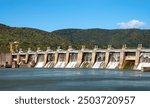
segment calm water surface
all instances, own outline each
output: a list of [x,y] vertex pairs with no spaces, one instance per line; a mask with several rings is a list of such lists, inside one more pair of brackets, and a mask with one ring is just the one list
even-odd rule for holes
[[90,91],[102,91],[117,90],[125,90],[123,91],[130,90],[150,90],[150,72],[144,73],[143,73],[139,71],[131,71],[125,70],[127,71],[117,70],[110,70],[90,69],[35,69],[31,68],[29,69],[0,69],[0,90],[9,91],[33,91],[31,90],[40,91],[49,91],[56,90],[60,91],[73,90],[77,91],[81,90]]

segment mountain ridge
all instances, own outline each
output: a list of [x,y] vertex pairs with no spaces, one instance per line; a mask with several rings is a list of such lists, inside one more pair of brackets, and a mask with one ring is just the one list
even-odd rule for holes
[[41,47],[42,50],[46,50],[46,47],[51,47],[51,49],[56,50],[57,46],[61,46],[61,48],[66,49],[67,49],[69,45],[76,49],[80,49],[82,45],[84,45],[88,48],[92,50],[95,45],[97,45],[102,48],[107,48],[107,45],[111,45],[115,48],[121,48],[123,44],[127,44],[127,47],[136,48],[138,43],[139,44],[143,44],[144,47],[149,48],[150,48],[150,30],[148,29],[105,29],[97,28],[87,29],[83,29],[73,28],[56,30],[51,32],[46,31],[35,28],[21,27],[11,27],[4,24],[0,24],[0,52],[9,52],[9,42],[19,41],[19,47],[26,51],[29,46],[32,50],[36,50],[37,47]]

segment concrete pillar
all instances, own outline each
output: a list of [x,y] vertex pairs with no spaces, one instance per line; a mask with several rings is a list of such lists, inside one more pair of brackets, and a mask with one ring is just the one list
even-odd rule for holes
[[84,51],[85,50],[85,46],[83,44],[81,50],[82,51]]
[[141,50],[139,49],[136,50],[136,55],[135,64],[133,69],[136,69],[139,63],[140,58],[140,54]]
[[82,62],[83,52],[82,51],[78,51],[78,55],[76,68],[79,68]]
[[27,52],[25,58],[25,63],[28,63],[29,54]]
[[143,44],[138,44],[138,49],[140,49],[141,50],[143,46],[141,45]]
[[73,49],[72,46],[69,46],[68,48],[68,52],[69,51]]
[[92,66],[93,66],[95,62],[96,56],[96,52],[95,49],[92,53],[92,62],[91,60]]
[[119,65],[119,69],[122,69],[123,67],[125,56],[125,49],[122,49],[120,52],[120,58]]
[[34,60],[35,64],[37,63],[38,59],[38,53],[36,52],[34,56]]
[[110,51],[112,47],[111,45],[108,45],[108,47],[105,54],[105,64],[104,68],[106,68],[109,62],[110,52]]
[[55,55],[54,65],[56,65],[58,61],[58,52],[56,50]]
[[68,64],[69,60],[69,51],[66,51],[66,57],[65,61],[66,65]]
[[12,65],[12,61],[13,57],[12,59],[12,53],[10,53],[10,65]]
[[48,56],[48,52],[45,52],[44,57],[44,67],[46,65]]
[[108,49],[105,54],[105,64],[104,68],[106,68],[108,63],[109,63],[109,56],[110,50]]
[[51,51],[50,47],[47,47],[46,53],[47,52]]
[[142,44],[138,44],[138,47],[136,51],[136,55],[135,64],[133,69],[136,69],[139,63],[140,59],[140,53],[142,48]]
[[19,64],[20,60],[20,56],[18,52],[17,54],[17,64]]

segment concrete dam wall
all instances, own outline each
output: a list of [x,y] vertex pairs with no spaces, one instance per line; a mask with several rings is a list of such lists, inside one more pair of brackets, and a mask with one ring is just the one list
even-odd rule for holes
[[144,67],[150,67],[150,49],[145,49],[139,46],[138,47],[137,49],[129,49],[124,46],[120,49],[115,49],[110,47],[109,45],[107,49],[100,49],[96,47],[92,50],[87,49],[84,47],[83,46],[81,50],[78,50],[72,49],[70,46],[68,50],[64,50],[59,48],[55,51],[48,49],[46,51],[42,51],[39,49],[35,52],[29,50],[26,52],[20,51],[16,53],[15,52],[11,54],[11,62],[12,68],[31,68],[29,67],[36,68],[88,68],[107,69],[124,69],[141,70],[143,66]]

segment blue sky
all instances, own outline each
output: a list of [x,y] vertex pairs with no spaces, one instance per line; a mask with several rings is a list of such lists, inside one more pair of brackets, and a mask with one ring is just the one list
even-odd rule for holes
[[19,27],[27,27],[36,28],[48,31],[52,31],[54,30],[68,28],[84,28],[82,29],[91,28],[102,28],[106,29],[129,28],[140,28],[149,29],[150,27],[150,16],[149,12],[150,8],[150,0],[0,0],[0,23],[12,26]]

